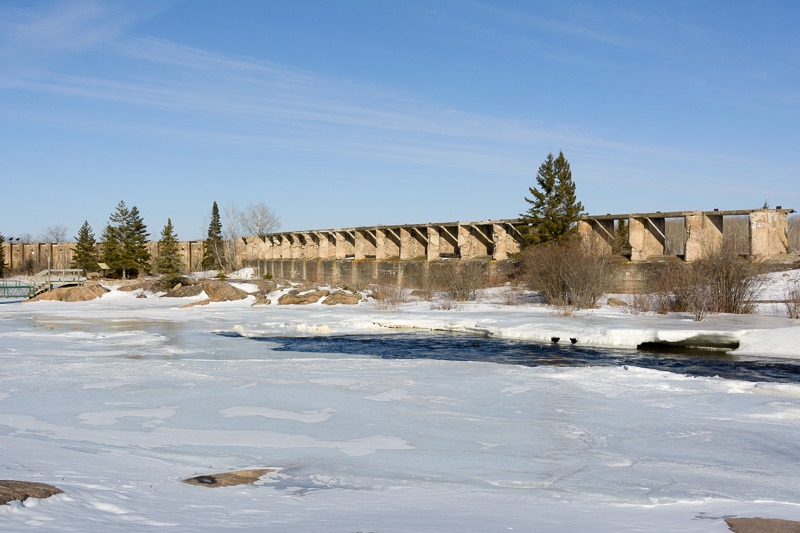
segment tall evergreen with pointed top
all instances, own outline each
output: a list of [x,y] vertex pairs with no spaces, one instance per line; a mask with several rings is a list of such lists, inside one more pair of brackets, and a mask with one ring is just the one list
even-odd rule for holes
[[149,233],[137,207],[133,206],[130,210],[124,226],[124,246],[126,258],[130,269],[134,276],[140,272],[147,273],[150,269],[150,263],[151,257],[147,247]]
[[88,272],[98,270],[98,255],[96,245],[96,240],[93,231],[86,220],[79,230],[78,236],[75,238],[76,242],[75,251],[72,264],[72,268],[82,269]]
[[158,254],[155,263],[157,272],[162,275],[165,280],[172,280],[179,277],[181,273],[182,263],[179,254],[179,246],[177,237],[174,232],[174,228],[170,218],[168,220],[161,233],[161,238],[158,243]]
[[102,260],[108,265],[110,269],[123,278],[127,278],[129,274],[135,277],[140,272],[146,272],[149,268],[150,257],[147,247],[148,232],[137,207],[128,209],[124,201],[120,201],[115,211],[111,216],[102,236]]
[[224,269],[224,244],[222,236],[222,226],[218,206],[215,200],[212,207],[211,221],[210,220],[202,263],[202,268],[206,270],[215,269]]
[[540,166],[536,177],[537,188],[528,188],[533,198],[524,197],[531,206],[527,212],[520,215],[523,222],[523,234],[528,244],[534,245],[563,239],[575,231],[576,223],[583,214],[582,202],[577,201],[569,163],[561,150],[556,158],[551,152]]
[[129,211],[124,201],[120,201],[114,213],[109,217],[109,221],[105,228],[101,237],[101,259],[109,268],[115,274],[125,277],[126,271],[123,244],[123,232],[122,227],[129,215]]

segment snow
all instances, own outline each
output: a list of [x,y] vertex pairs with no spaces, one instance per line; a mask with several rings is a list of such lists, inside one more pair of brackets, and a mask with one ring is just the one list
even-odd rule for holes
[[[0,478],[55,483],[65,494],[0,507],[2,531],[249,530],[320,532],[656,531],[727,532],[722,516],[763,516],[800,520],[800,385],[692,377],[633,367],[533,367],[433,360],[385,360],[365,356],[275,351],[276,345],[248,337],[432,330],[475,332],[496,337],[547,342],[554,336],[597,347],[631,348],[644,341],[688,339],[700,335],[722,335],[740,340],[739,356],[800,359],[800,323],[781,316],[713,316],[696,323],[687,315],[635,315],[610,306],[563,316],[539,304],[506,305],[499,289],[451,310],[434,309],[430,302],[412,301],[388,311],[368,302],[353,306],[277,306],[251,306],[252,299],[181,309],[182,304],[199,299],[137,298],[116,289],[97,300],[77,303],[45,302],[0,304]],[[276,468],[252,485],[211,489],[180,483],[191,476],[250,468]],[[786,279],[778,276],[769,290],[777,294]]]

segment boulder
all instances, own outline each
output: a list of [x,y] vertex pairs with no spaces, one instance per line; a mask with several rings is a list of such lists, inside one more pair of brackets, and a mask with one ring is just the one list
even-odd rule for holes
[[324,297],[329,295],[329,291],[325,290],[313,290],[308,292],[300,293],[296,291],[292,291],[280,297],[278,300],[278,305],[303,305],[312,304],[317,302]]
[[260,279],[258,280],[249,280],[248,283],[252,283],[258,287],[258,291],[263,294],[267,294],[277,289],[277,283],[271,280]]
[[789,520],[754,517],[752,518],[725,518],[725,521],[731,531],[735,533],[795,533],[800,532],[800,522]]
[[257,297],[256,299],[251,306],[267,305],[271,305],[271,300],[261,297]]
[[42,483],[10,480],[0,480],[0,504],[5,504],[11,501],[23,501],[29,498],[46,498],[63,492],[62,490],[54,486]]
[[42,293],[28,301],[52,301],[75,302],[87,301],[95,299],[108,292],[108,290],[99,285],[91,285],[87,286],[63,287],[54,289],[48,292]]
[[203,287],[198,284],[183,285],[185,284],[178,283],[171,289],[166,293],[166,297],[187,297],[196,296],[203,292]]
[[128,292],[132,292],[138,290],[151,291],[151,292],[155,290],[157,282],[153,280],[135,280],[128,282],[118,288],[119,291]]
[[199,284],[206,293],[211,301],[216,302],[241,300],[247,297],[248,293],[231,285],[225,281],[217,280],[203,280]]
[[195,477],[182,480],[184,483],[211,488],[216,487],[234,486],[256,482],[261,476],[277,471],[273,468],[266,469],[259,469],[243,470],[197,476]]
[[360,300],[360,295],[358,294],[341,291],[336,291],[331,294],[325,298],[322,303],[325,305],[336,305],[340,304],[349,305],[353,305],[357,304]]

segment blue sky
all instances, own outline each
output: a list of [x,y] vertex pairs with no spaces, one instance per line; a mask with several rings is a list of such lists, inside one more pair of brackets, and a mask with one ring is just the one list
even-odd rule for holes
[[565,151],[580,198],[589,214],[657,211],[755,208],[765,203],[800,209],[800,3],[793,1],[475,1],[465,0],[343,1],[194,0],[76,1],[0,0],[0,234],[40,234],[48,225],[66,225],[72,237],[85,219],[99,236],[120,199],[139,208],[154,240],[170,216],[181,239],[203,239],[213,200],[222,206],[265,202],[281,216],[283,230],[512,218],[528,208],[523,199],[547,153]]

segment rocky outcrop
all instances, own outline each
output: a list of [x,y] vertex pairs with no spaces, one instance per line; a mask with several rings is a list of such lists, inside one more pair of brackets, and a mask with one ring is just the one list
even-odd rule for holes
[[337,305],[341,304],[348,305],[353,305],[357,304],[360,300],[360,295],[358,294],[341,291],[336,291],[329,295],[325,299],[322,303],[325,305]]
[[241,300],[247,297],[248,293],[231,285],[225,281],[217,280],[202,280],[199,284],[206,293],[212,302],[232,301]]
[[755,518],[725,518],[725,521],[731,531],[735,533],[795,533],[800,532],[800,522],[791,520],[754,517]]
[[90,285],[88,286],[62,287],[41,294],[28,301],[50,301],[79,302],[93,300],[110,291],[99,285]]
[[196,296],[203,292],[203,287],[198,284],[186,284],[178,283],[172,288],[168,291],[165,296],[170,297],[175,297],[179,298],[184,297],[189,297]]
[[216,487],[234,486],[256,482],[261,476],[277,471],[273,468],[267,469],[259,469],[243,470],[220,473],[203,475],[183,480],[184,483],[211,488]]
[[135,280],[126,283],[118,288],[119,291],[128,292],[132,292],[138,290],[140,290],[152,292],[156,290],[157,281],[151,280]]
[[0,480],[0,505],[5,504],[11,501],[24,501],[28,498],[46,498],[63,492],[62,490],[54,486],[42,483],[10,480]]
[[278,299],[278,305],[306,305],[315,303],[324,297],[328,296],[330,293],[326,290],[314,290],[301,293],[296,290],[292,290]]

